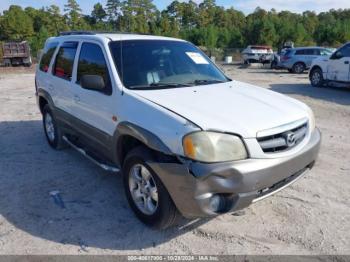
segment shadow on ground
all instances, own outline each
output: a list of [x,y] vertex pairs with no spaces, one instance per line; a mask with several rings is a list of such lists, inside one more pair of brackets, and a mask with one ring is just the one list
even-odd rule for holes
[[[94,247],[121,250],[136,250],[159,245],[189,231],[202,224],[208,220],[193,221],[192,225],[185,225],[190,221],[185,221],[179,226],[163,231],[156,231],[148,228],[138,221],[129,208],[124,195],[121,176],[107,173],[87,160],[71,149],[56,151],[50,148],[47,144],[42,130],[41,121],[24,121],[20,122],[0,122],[0,213],[6,220],[17,228],[37,237],[64,244],[72,244],[82,248]],[[63,208],[56,204],[49,193],[58,189],[66,208]]]
[[314,87],[309,84],[270,84],[271,90],[281,93],[291,95],[300,95],[326,101],[343,105],[350,105],[350,87],[343,87],[337,86],[339,87],[331,86],[324,87],[318,88],[320,87]]

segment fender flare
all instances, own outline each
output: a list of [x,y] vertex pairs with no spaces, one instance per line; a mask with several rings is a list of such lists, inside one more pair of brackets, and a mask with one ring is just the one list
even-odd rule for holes
[[119,123],[115,131],[113,137],[114,143],[114,148],[113,152],[114,156],[113,159],[115,159],[118,166],[122,166],[121,159],[121,143],[124,136],[129,136],[134,138],[142,143],[151,149],[166,155],[173,155],[172,151],[166,146],[158,136],[151,132],[139,126],[127,121],[124,121]]
[[54,106],[54,103],[52,98],[50,94],[45,90],[41,88],[40,87],[37,91],[38,105],[40,110],[40,106],[39,101],[40,97],[43,97],[48,103],[51,108],[55,107]]

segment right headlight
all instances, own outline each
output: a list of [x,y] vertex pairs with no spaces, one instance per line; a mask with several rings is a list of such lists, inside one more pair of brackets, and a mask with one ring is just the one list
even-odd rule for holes
[[238,136],[222,133],[201,131],[201,132],[190,133],[183,138],[184,155],[189,158],[195,160],[203,162],[220,162],[238,160],[246,159],[248,155],[245,147],[242,140]]

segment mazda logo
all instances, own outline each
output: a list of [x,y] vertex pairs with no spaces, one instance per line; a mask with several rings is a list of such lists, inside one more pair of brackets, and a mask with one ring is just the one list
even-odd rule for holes
[[291,132],[288,132],[285,136],[286,142],[288,147],[294,146],[296,142],[296,140],[295,133]]

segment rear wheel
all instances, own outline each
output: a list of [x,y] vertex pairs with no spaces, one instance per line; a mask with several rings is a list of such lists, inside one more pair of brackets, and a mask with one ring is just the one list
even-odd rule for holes
[[277,62],[276,61],[272,61],[271,64],[271,69],[276,69],[277,67]]
[[292,69],[294,73],[299,74],[303,73],[305,70],[305,66],[304,64],[299,62],[299,63],[294,64]]
[[55,149],[61,149],[65,147],[65,143],[63,140],[61,131],[52,113],[51,109],[49,105],[45,105],[43,109],[43,125],[46,137],[49,144],[49,145]]
[[124,162],[123,169],[123,177],[125,193],[130,206],[138,218],[146,225],[158,229],[165,229],[175,224],[181,216],[180,215],[164,185],[162,183],[154,171],[147,165],[145,161],[152,158],[151,153],[144,147],[137,147],[128,154]]
[[311,85],[315,87],[319,87],[323,86],[324,82],[322,70],[320,68],[316,68],[312,70],[310,74],[310,79]]

